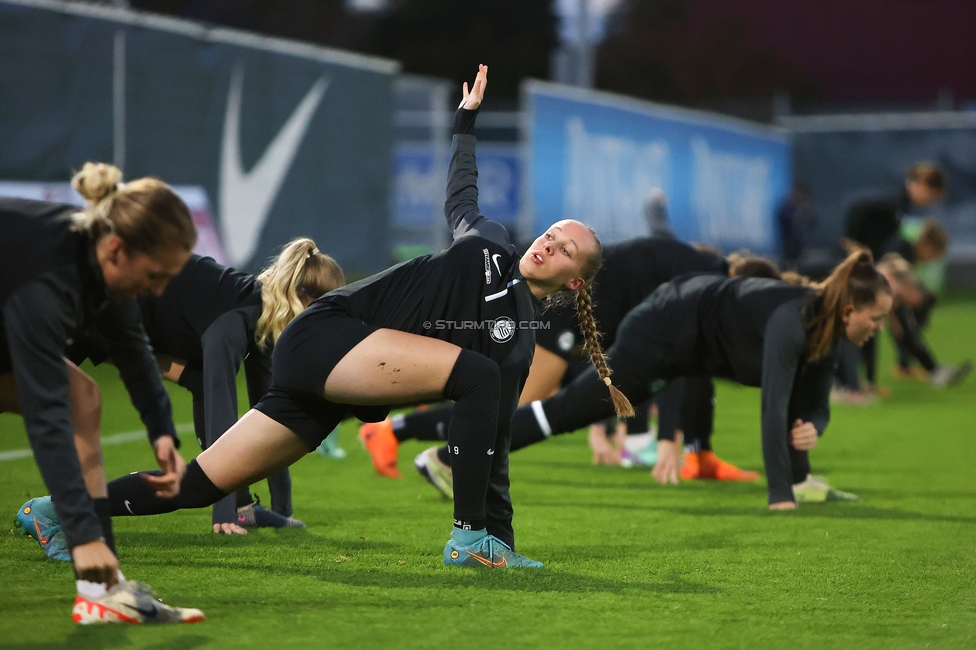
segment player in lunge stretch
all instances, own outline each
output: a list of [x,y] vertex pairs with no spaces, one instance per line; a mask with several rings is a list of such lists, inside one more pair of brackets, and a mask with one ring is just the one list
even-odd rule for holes
[[[213,259],[192,255],[182,271],[171,281],[162,296],[142,296],[138,300],[143,323],[165,377],[188,389],[193,397],[194,426],[200,447],[206,449],[238,420],[237,374],[243,364],[250,407],[257,403],[271,387],[271,348],[287,324],[316,298],[345,284],[342,270],[331,257],[320,253],[313,240],[301,237],[287,244],[269,267],[257,277],[219,265]],[[272,507],[270,511],[255,503],[246,487],[214,504],[212,522],[214,533],[246,534],[246,527],[303,527],[302,522],[292,518],[291,481],[287,468],[268,477]],[[78,364],[87,356],[97,363],[105,357],[104,346],[97,336],[73,346],[70,356]]]
[[[672,239],[639,238],[606,247],[604,265],[593,279],[594,317],[604,335],[600,343],[609,349],[614,343],[618,326],[627,314],[660,285],[676,277],[692,273],[780,277],[776,266],[762,258],[734,256],[727,260]],[[674,442],[678,428],[682,430],[687,449],[687,478],[709,478],[727,480],[757,480],[758,473],[745,471],[718,458],[710,447],[714,391],[710,377],[678,379],[658,395],[659,419],[658,438]],[[552,396],[589,366],[589,358],[581,343],[582,337],[575,311],[564,305],[557,304],[547,309],[538,319],[548,326],[537,329],[535,354],[527,381],[520,398],[520,406]],[[396,465],[399,442],[410,439],[444,441],[453,407],[444,405],[361,426],[360,437],[371,454],[375,470],[384,476],[399,477]],[[451,471],[447,447],[424,450],[414,461],[418,471],[447,497],[451,497]],[[647,405],[641,405],[634,419],[638,431],[647,431]],[[512,452],[540,440],[512,439]]]
[[184,468],[171,415],[171,406],[140,322],[134,296],[148,292],[159,294],[187,260],[197,238],[189,210],[167,185],[150,177],[123,184],[120,170],[106,164],[87,163],[71,182],[88,203],[83,213],[73,206],[3,198],[0,207],[0,412],[21,413],[40,473],[54,499],[35,509],[31,500],[17,512],[17,525],[48,547],[61,530],[66,548],[48,549],[53,555],[69,553],[74,565],[78,593],[72,613],[75,623],[191,622],[204,620],[200,610],[174,608],[160,603],[140,583],[123,579],[116,556],[99,437],[100,402],[94,381],[64,357],[69,340],[91,327],[99,332],[148,431],[162,474],[157,480],[158,489],[164,494],[176,489]]
[[206,506],[291,464],[316,448],[340,421],[352,415],[368,422],[385,419],[391,405],[446,398],[457,402],[448,434],[455,474],[454,529],[444,549],[445,564],[503,567],[538,567],[542,565],[515,553],[508,471],[509,426],[534,350],[533,320],[543,298],[562,291],[575,291],[605,394],[608,386],[621,414],[633,413],[625,397],[612,386],[600,349],[590,307],[589,283],[602,261],[602,249],[592,229],[571,219],[556,223],[533,242],[527,253],[519,259],[504,227],[479,214],[473,126],[486,84],[487,67],[482,65],[470,93],[465,83],[463,102],[457,113],[445,211],[455,242],[443,252],[409,261],[318,298],[285,329],[274,347],[272,387],[264,399],[188,466],[177,497],[158,496],[159,479],[150,475],[131,474],[112,482],[113,512],[124,514],[123,500],[139,515]]
[[[662,286],[625,318],[607,355],[614,367],[614,382],[633,401],[641,401],[650,394],[654,380],[703,375],[725,378],[762,389],[762,443],[771,509],[793,509],[797,502],[850,497],[810,474],[808,451],[814,447],[829,422],[829,396],[839,341],[844,338],[859,347],[879,332],[892,304],[891,288],[872,263],[869,252],[850,255],[821,285],[803,286],[762,278],[732,278],[704,275],[681,278]],[[537,437],[572,431],[613,413],[597,390],[600,380],[587,370],[556,396],[519,409],[513,420],[513,440],[524,436]],[[681,453],[673,443],[660,442],[659,463],[665,473],[677,472]]]

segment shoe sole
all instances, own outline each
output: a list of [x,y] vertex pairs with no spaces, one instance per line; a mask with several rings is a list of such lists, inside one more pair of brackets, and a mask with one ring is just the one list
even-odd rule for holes
[[[438,491],[445,500],[453,500],[453,486],[450,486],[450,491],[448,491],[446,484],[442,486],[438,480],[438,478],[429,468],[425,462],[421,464],[415,459],[414,465],[420,475],[431,485]],[[418,458],[422,458],[422,454]]]

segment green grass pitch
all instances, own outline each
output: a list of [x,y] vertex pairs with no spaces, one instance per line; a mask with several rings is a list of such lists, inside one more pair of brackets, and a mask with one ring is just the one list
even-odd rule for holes
[[[245,537],[218,537],[209,532],[209,509],[115,521],[121,563],[128,577],[149,582],[167,602],[202,608],[209,620],[193,626],[75,628],[69,616],[75,590],[69,565],[46,560],[34,542],[12,531],[16,509],[28,498],[46,493],[31,457],[0,463],[0,646],[18,648],[308,648],[596,647],[601,648],[976,648],[976,379],[940,393],[914,382],[890,379],[891,345],[884,340],[881,382],[892,387],[892,396],[880,407],[834,407],[832,426],[812,456],[814,470],[864,501],[802,506],[797,513],[767,513],[764,484],[694,482],[666,488],[655,485],[645,471],[591,466],[584,434],[565,436],[513,455],[512,472],[519,551],[547,564],[542,571],[482,571],[445,568],[440,555],[451,528],[451,509],[409,466],[422,444],[405,444],[401,450],[402,481],[376,477],[350,423],[343,425],[341,443],[350,453],[345,461],[326,460],[313,453],[293,467],[295,514],[308,524],[308,530],[256,531]],[[722,383],[718,391],[715,447],[721,456],[747,468],[760,469],[758,391]],[[937,309],[929,337],[938,355],[949,362],[976,355],[976,302],[951,302]],[[93,369],[105,392],[104,435],[139,429],[138,420],[111,369]],[[135,441],[105,447],[109,477],[154,466],[147,444]],[[27,447],[20,418],[0,415],[0,452]],[[172,390],[177,423],[190,422],[189,396],[178,388]],[[183,450],[188,458],[198,451],[192,434],[185,434]],[[267,498],[266,484],[254,489]]]

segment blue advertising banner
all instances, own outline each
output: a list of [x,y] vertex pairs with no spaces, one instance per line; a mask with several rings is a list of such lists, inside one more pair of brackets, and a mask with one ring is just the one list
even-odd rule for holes
[[[394,225],[418,227],[425,226],[444,227],[443,211],[445,198],[448,159],[437,161],[434,145],[425,143],[402,143],[395,147],[393,164],[394,186]],[[479,206],[483,214],[511,228],[516,227],[521,208],[522,165],[517,144],[478,143],[477,156],[479,179]]]
[[353,276],[381,270],[389,263],[390,182],[392,82],[400,66],[396,62],[117,8],[52,0],[0,0],[0,180],[63,182],[88,159],[116,163],[129,179],[155,175],[171,184],[202,187],[213,202],[216,230],[227,259],[235,266],[252,271],[261,268],[280,246],[296,236],[311,236]]
[[726,251],[747,248],[757,253],[774,254],[778,248],[773,222],[776,205],[787,195],[791,181],[790,144],[782,130],[716,115],[663,106],[610,94],[531,80],[523,86],[523,108],[527,117],[526,151],[529,206],[520,219],[523,237],[537,235],[555,221],[571,217],[591,225],[606,243],[649,234],[643,207],[652,191],[659,188],[667,195],[669,217],[674,234],[682,240],[706,242]]

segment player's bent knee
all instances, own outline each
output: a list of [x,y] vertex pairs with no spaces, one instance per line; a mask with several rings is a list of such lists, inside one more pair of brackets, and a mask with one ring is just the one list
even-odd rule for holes
[[468,350],[462,350],[455,363],[444,389],[444,397],[457,401],[477,395],[479,399],[492,400],[496,405],[500,397],[500,383],[501,375],[497,363],[485,356]]

